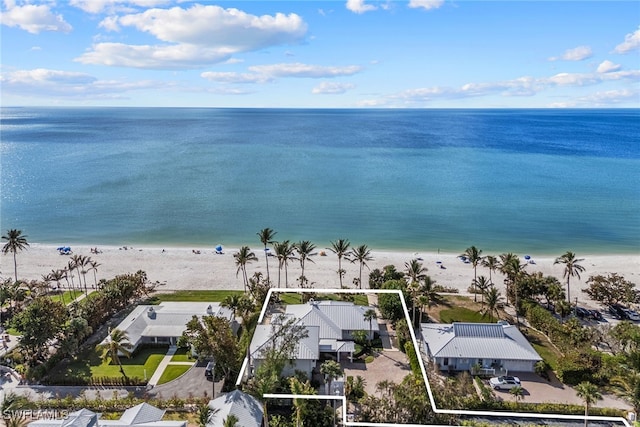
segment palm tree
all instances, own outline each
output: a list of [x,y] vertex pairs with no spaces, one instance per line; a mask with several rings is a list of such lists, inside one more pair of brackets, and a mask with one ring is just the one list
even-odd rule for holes
[[373,319],[377,319],[377,314],[375,310],[371,308],[368,308],[364,313],[364,320],[369,322],[369,340],[370,342],[373,338],[372,329],[372,323]]
[[492,283],[492,272],[494,272],[498,270],[500,266],[500,264],[498,258],[492,255],[488,255],[483,258],[482,262],[482,266],[483,266],[489,269],[489,282]]
[[[295,376],[289,378],[291,393],[295,395],[312,395],[317,394],[315,388],[311,386],[310,382],[308,380],[303,383]],[[308,406],[309,399],[298,399],[294,398],[293,401],[294,410],[296,417],[296,427],[302,427],[302,418],[305,413]]]
[[358,281],[360,290],[362,287],[362,270],[365,265],[368,269],[366,262],[374,259],[371,255],[371,252],[367,245],[361,245],[351,251],[351,256],[353,257],[352,262],[359,262],[359,277]]
[[207,427],[207,425],[213,422],[214,417],[219,410],[220,409],[213,409],[206,404],[200,404],[197,409],[197,423],[199,427]]
[[295,260],[294,253],[295,248],[293,244],[291,244],[289,240],[286,240],[282,242],[274,242],[274,250],[278,259],[279,263],[278,287],[280,287],[280,272],[283,266],[285,270],[285,287],[288,287],[288,262],[291,260]]
[[26,238],[28,236],[22,234],[22,230],[13,229],[9,229],[7,234],[2,236],[1,239],[6,241],[2,249],[2,253],[6,254],[10,252],[13,253],[14,265],[15,281],[18,282],[17,271],[17,260],[16,256],[19,251],[26,249],[29,245]]
[[579,383],[575,388],[577,396],[581,398],[585,405],[585,419],[584,426],[587,427],[588,425],[588,416],[589,406],[594,403],[603,398],[599,391],[597,386],[587,381]]
[[580,280],[580,272],[584,272],[585,268],[579,264],[579,263],[585,259],[576,259],[576,255],[572,251],[567,251],[566,253],[559,257],[554,261],[554,264],[560,264],[560,263],[565,265],[564,273],[563,277],[566,277],[567,281],[567,301],[571,304],[570,289],[570,277],[575,276]]
[[71,257],[71,261],[72,261],[75,269],[78,270],[78,276],[79,286],[82,290],[82,281],[80,275],[81,273],[84,280],[84,285],[85,295],[87,295],[86,276],[87,270],[84,268],[89,264],[90,258],[86,256],[78,255],[76,254]]
[[501,295],[497,288],[492,285],[486,293],[486,307],[485,312],[489,313],[491,318],[491,322],[495,321],[494,320],[493,314],[496,313],[496,317],[498,317],[498,308],[501,297]]
[[413,259],[409,262],[405,262],[405,276],[409,281],[410,284],[418,282],[424,278],[427,271],[428,271],[418,259]]
[[224,420],[223,423],[223,427],[236,427],[239,421],[238,417],[233,414],[229,414]]
[[309,241],[305,240],[294,244],[294,247],[298,254],[298,259],[300,263],[301,269],[300,284],[302,288],[306,278],[304,273],[305,267],[305,263],[307,260],[313,263],[314,262],[310,257],[314,255],[313,252],[316,248],[314,244]]
[[[57,270],[53,270],[53,268],[49,274],[50,281],[51,280],[56,282],[57,289],[60,289],[60,282],[64,277],[64,271],[59,269]],[[64,298],[64,289],[61,294],[63,304],[66,304]]]
[[439,297],[438,293],[434,290],[435,280],[432,280],[430,276],[425,275],[422,286],[419,288],[418,304],[421,308],[419,323],[422,323],[422,308],[426,307],[427,312],[432,305],[437,304]]
[[71,258],[68,262],[66,269],[67,269],[67,274],[69,278],[71,281],[71,287],[73,290],[72,294],[74,299],[75,299],[75,286],[74,279],[73,281],[74,276],[73,272],[77,267],[75,263]]
[[133,347],[129,340],[126,332],[116,328],[110,331],[110,333],[104,343],[97,345],[98,349],[102,351],[102,357],[103,361],[111,360],[112,363],[117,363],[124,378],[127,378],[126,373],[124,371],[120,358],[119,353],[121,353],[127,357],[130,357],[131,353],[130,349]]
[[505,282],[507,286],[507,300],[510,300],[510,288],[515,294],[515,301],[511,301],[516,307],[516,313],[518,313],[518,303],[517,299],[518,283],[520,279],[525,273],[524,269],[529,264],[521,264],[518,256],[512,253],[500,254],[500,271],[506,275]]
[[479,290],[481,293],[481,304],[483,308],[484,306],[484,296],[486,291],[491,285],[491,284],[490,280],[487,280],[485,276],[482,275],[474,279],[474,284],[475,288]]
[[343,375],[343,371],[340,364],[337,362],[332,360],[328,360],[323,362],[320,368],[320,372],[324,377],[327,383],[327,387],[325,391],[327,395],[331,395],[331,385],[332,381],[342,376]]
[[236,259],[235,263],[237,267],[236,276],[241,272],[243,276],[243,282],[244,290],[246,293],[246,288],[248,284],[248,277],[246,269],[246,264],[258,260],[254,252],[252,252],[248,246],[242,246],[239,251],[232,256]]
[[474,246],[471,246],[465,250],[465,252],[460,256],[465,256],[471,263],[474,269],[474,279],[473,283],[474,287],[474,302],[477,302],[477,294],[475,291],[475,286],[477,271],[477,266],[482,260],[481,253],[482,255],[482,250],[480,250]]
[[350,242],[346,239],[339,239],[336,241],[331,243],[331,248],[327,248],[337,255],[339,267],[338,270],[339,279],[341,288],[344,286],[342,280],[346,270],[343,270],[341,264],[342,258],[348,259],[348,253],[350,246]]
[[94,274],[94,285],[97,289],[97,275],[96,275],[98,268],[101,264],[100,264],[96,261],[92,261],[94,260],[90,261],[91,269],[89,270],[92,270]]
[[520,386],[515,386],[510,389],[510,394],[512,394],[513,395],[516,402],[524,398],[524,389]]
[[230,320],[234,319],[237,311],[243,303],[242,298],[239,294],[235,293],[226,296],[221,303],[221,306],[230,309],[232,313]]
[[259,236],[261,242],[264,246],[264,250],[266,263],[267,277],[267,282],[271,281],[270,280],[269,271],[268,254],[267,245],[273,244],[273,240],[277,232],[269,228],[265,228],[256,234]]

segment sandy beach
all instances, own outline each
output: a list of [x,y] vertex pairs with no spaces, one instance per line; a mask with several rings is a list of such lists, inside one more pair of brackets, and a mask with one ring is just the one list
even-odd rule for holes
[[[99,253],[92,253],[91,248],[96,246],[72,246],[73,253],[88,256],[99,264],[96,277],[107,279],[119,274],[142,270],[146,272],[150,280],[161,282],[160,291],[187,289],[193,290],[216,289],[243,289],[241,274],[237,276],[234,255],[238,248],[224,248],[222,254],[217,254],[213,247],[125,247],[98,246]],[[473,267],[459,260],[456,253],[372,251],[373,260],[367,263],[370,269],[379,268],[392,264],[399,270],[404,270],[404,264],[414,258],[420,258],[431,276],[440,285],[458,288],[461,293],[465,293],[473,278]],[[572,299],[577,296],[581,304],[590,304],[587,294],[575,290],[585,287],[590,275],[617,273],[638,285],[640,270],[640,255],[599,255],[577,254],[585,270],[580,279],[572,278],[571,283]],[[59,254],[55,246],[32,243],[27,250],[18,253],[18,278],[29,280],[38,279],[52,270],[65,268],[71,256]],[[305,274],[314,288],[338,288],[337,256],[325,248],[318,248],[318,253],[323,251],[327,256],[314,255],[305,265]],[[527,272],[541,271],[546,275],[553,275],[562,280],[563,264],[554,265],[554,260],[560,253],[554,256],[531,256],[534,263],[526,267]],[[260,260],[246,266],[249,276],[258,271],[266,273],[263,248],[251,247]],[[352,280],[358,276],[359,265],[343,261],[343,267],[347,272],[343,280],[345,286],[354,287]],[[1,256],[0,274],[4,277],[13,277],[13,259],[11,254]],[[300,264],[296,261],[291,261],[288,268],[289,287],[297,287],[296,279],[300,274]],[[275,287],[278,282],[277,259],[271,255],[269,259],[270,276]],[[493,272],[493,281],[504,294],[502,275]],[[489,270],[478,266],[478,275],[489,276]],[[363,282],[367,286],[369,269],[363,268]],[[281,287],[285,287],[285,273],[282,269]],[[89,272],[87,283],[93,282],[93,272]]]

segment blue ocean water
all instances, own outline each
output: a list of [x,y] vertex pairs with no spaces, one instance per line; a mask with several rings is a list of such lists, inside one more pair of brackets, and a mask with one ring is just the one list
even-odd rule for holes
[[565,251],[605,253],[637,253],[640,249],[640,110],[326,110],[139,108],[5,108],[1,109],[0,132],[1,229],[21,228],[31,242],[60,244],[215,245],[253,244],[260,247],[256,233],[265,226],[277,230],[277,239],[309,239],[322,248],[339,237],[377,249],[442,250],[461,251],[473,244],[487,251],[507,251],[557,254]]

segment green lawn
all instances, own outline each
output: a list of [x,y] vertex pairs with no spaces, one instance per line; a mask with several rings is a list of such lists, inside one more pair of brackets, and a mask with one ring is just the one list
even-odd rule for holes
[[487,323],[491,322],[491,318],[488,314],[482,315],[476,311],[471,310],[467,308],[461,307],[451,307],[453,308],[441,310],[439,314],[441,322],[444,323],[460,322],[481,323]]
[[[101,359],[101,353],[94,348],[84,351],[79,357],[78,360],[67,364],[61,364],[54,368],[51,373],[51,377],[55,377],[59,378],[64,377],[71,378],[75,377],[88,378],[108,377],[119,378],[122,376],[118,364],[103,362]],[[138,350],[131,358],[121,357],[120,359],[127,377],[137,377],[144,380],[146,370],[146,378],[149,379],[154,373],[167,351],[168,347],[146,347]]]
[[555,371],[557,367],[558,358],[561,356],[558,350],[541,334],[531,329],[523,328],[522,330],[524,335],[534,348],[539,355],[548,363],[551,368]]
[[62,293],[51,295],[51,299],[54,301],[63,302],[65,305],[70,303],[73,300],[82,294],[82,292],[77,290],[73,290],[71,291],[65,291]]
[[191,353],[190,349],[184,348],[179,348],[174,355],[171,360],[173,362],[191,362],[195,360],[191,355]]
[[166,366],[166,367],[157,384],[163,384],[171,381],[179,377],[188,371],[192,367],[189,365],[174,365],[170,364]]
[[226,290],[183,290],[170,293],[162,293],[154,295],[151,299],[153,303],[159,303],[167,301],[178,302],[182,301],[191,302],[222,302],[227,296],[236,294],[237,295],[241,295],[245,292],[240,291]]
[[[280,299],[283,304],[301,304],[301,299],[299,293],[280,293]],[[354,301],[354,305],[369,306],[367,295],[365,294],[352,294]],[[343,300],[340,298],[346,294],[317,294],[316,299],[319,300],[333,300],[338,301]]]

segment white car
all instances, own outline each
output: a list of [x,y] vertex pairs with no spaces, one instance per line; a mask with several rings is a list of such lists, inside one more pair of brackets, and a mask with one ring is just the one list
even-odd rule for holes
[[494,377],[489,380],[489,382],[492,388],[498,390],[510,390],[517,386],[521,386],[521,383],[518,377],[508,376],[502,376],[498,377]]

